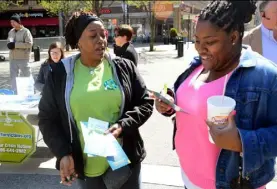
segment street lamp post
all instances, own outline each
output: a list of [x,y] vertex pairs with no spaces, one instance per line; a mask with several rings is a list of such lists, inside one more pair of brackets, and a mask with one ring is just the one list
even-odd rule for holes
[[127,20],[127,24],[129,25],[130,24],[129,15],[129,9],[128,0],[127,1],[127,3],[125,9],[126,7]]
[[128,0],[122,0],[122,4],[123,18],[123,23],[126,24],[130,24],[129,13],[129,9]]

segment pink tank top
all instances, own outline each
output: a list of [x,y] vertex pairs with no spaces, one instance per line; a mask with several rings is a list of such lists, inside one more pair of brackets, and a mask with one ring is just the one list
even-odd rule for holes
[[193,185],[200,188],[207,189],[215,189],[215,177],[217,160],[221,149],[209,141],[208,129],[205,121],[207,118],[207,99],[211,96],[218,95],[222,95],[223,91],[225,76],[214,81],[207,83],[196,81],[196,79],[202,71],[204,67],[200,66],[183,82],[177,91],[177,105],[190,114],[186,114],[177,112],[176,115],[177,132],[175,138],[175,144],[181,167],[186,176],[187,176],[186,181],[190,183],[185,183],[183,184]]

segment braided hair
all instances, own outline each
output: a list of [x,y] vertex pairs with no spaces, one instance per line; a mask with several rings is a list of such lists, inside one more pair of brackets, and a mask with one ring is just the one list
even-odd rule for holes
[[[78,48],[78,42],[80,37],[80,33],[84,28],[80,29],[82,30],[80,31],[77,30],[81,28],[78,28],[80,21],[80,19],[78,18],[93,17],[98,20],[98,19],[100,20],[95,14],[91,12],[77,11],[72,14],[67,23],[65,28],[65,32],[64,36],[65,36],[66,43],[68,46],[69,44],[72,49]],[[89,23],[84,23],[84,27],[85,26]]]
[[199,20],[209,21],[210,23],[214,24],[228,33],[232,31],[238,31],[240,35],[240,39],[244,38],[243,37],[245,28],[244,29],[244,24],[250,22],[252,19],[252,15],[255,14],[256,8],[256,1],[252,0],[245,1],[231,0],[224,1],[218,0],[213,0],[207,7],[202,10],[199,16]]

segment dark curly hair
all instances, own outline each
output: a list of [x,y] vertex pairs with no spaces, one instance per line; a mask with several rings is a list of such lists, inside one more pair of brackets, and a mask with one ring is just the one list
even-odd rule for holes
[[244,24],[250,22],[252,19],[252,15],[255,14],[256,8],[256,1],[252,0],[245,1],[233,0],[224,1],[218,0],[213,0],[207,7],[202,10],[199,16],[199,21],[202,20],[208,21],[222,29],[228,33],[232,31],[238,31],[240,34],[240,40],[243,37],[245,28],[244,29]]
[[66,42],[67,45],[71,45],[69,46],[73,49],[78,48],[78,43],[79,37],[78,39],[75,27],[77,27],[78,18],[79,18],[83,16],[93,16],[97,18],[98,18],[93,12],[77,11],[72,14],[72,15],[69,19],[66,25],[65,30],[65,34],[64,34]]

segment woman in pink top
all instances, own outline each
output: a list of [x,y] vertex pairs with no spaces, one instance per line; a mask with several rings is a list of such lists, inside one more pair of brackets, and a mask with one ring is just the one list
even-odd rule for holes
[[[174,143],[181,167],[185,187],[189,189],[250,189],[265,188],[266,184],[272,180],[275,174],[274,167],[277,150],[277,105],[277,68],[273,63],[254,52],[248,47],[242,46],[242,40],[244,32],[244,24],[250,22],[256,8],[254,1],[218,1],[211,2],[201,13],[196,28],[196,40],[195,47],[199,54],[191,63],[189,68],[179,76],[174,86],[174,91],[168,90],[167,98],[182,108],[185,112],[177,112],[174,119]],[[235,99],[236,103],[235,112],[229,115],[228,122],[220,127],[207,121],[207,99],[212,96],[223,94],[225,82],[227,82],[225,95]],[[165,116],[172,116],[175,111],[169,106],[159,100],[156,100],[156,109]],[[214,143],[209,141],[209,133],[213,139]]]

